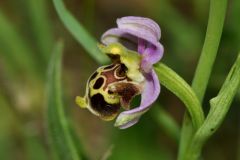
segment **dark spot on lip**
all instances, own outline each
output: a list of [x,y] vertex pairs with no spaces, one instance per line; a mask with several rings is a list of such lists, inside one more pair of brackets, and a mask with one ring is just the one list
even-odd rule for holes
[[127,69],[125,65],[123,64],[121,64],[116,70],[116,75],[119,77],[125,77],[126,75],[126,71]]
[[98,72],[93,73],[90,77],[89,80],[90,82],[92,79],[93,81],[94,77],[95,79],[98,74]]
[[127,69],[127,67],[125,66],[126,65],[121,63],[121,66],[122,70],[126,71]]
[[110,90],[108,90],[108,94],[112,94],[114,93]]
[[135,84],[127,82],[122,82],[114,84],[115,89],[111,91],[115,93],[116,93],[120,96],[121,96],[120,102],[121,102],[122,107],[127,108],[125,109],[129,109],[129,104],[130,106],[131,101],[136,95],[140,94],[140,90],[138,86]]
[[98,94],[93,95],[90,100],[92,108],[103,116],[112,116],[112,115],[117,113],[120,108],[120,104],[110,104],[105,101],[103,96],[102,95],[98,93]]
[[107,55],[114,63],[118,63],[120,60],[120,55],[116,55],[109,53],[107,53]]
[[104,66],[104,70],[110,69],[114,67],[116,65],[112,64],[110,65],[109,65],[105,67]]
[[104,81],[105,80],[101,77],[97,79],[93,87],[94,89],[98,89],[101,88],[102,84],[103,86]]

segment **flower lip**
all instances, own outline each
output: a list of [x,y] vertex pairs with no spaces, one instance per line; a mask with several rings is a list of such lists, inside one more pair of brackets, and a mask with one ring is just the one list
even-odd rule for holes
[[128,111],[121,112],[116,121],[114,125],[117,127],[121,128],[119,129],[124,129],[129,127],[133,125],[138,122],[141,116],[142,115],[146,112],[147,112],[150,107],[158,97],[158,96],[160,92],[160,86],[157,75],[156,74],[154,70],[152,68],[151,72],[146,75],[146,80],[145,85],[143,91],[141,95],[141,103],[139,107],[132,109]]

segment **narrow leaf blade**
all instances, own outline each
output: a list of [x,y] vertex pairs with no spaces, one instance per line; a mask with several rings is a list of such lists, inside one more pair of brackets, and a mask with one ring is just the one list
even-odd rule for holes
[[63,101],[62,99],[61,76],[61,61],[63,48],[63,44],[62,42],[58,42],[56,46],[50,62],[48,75],[47,94],[48,102],[47,100],[48,105],[47,109],[48,127],[49,136],[52,146],[53,150],[55,151],[56,157],[61,160],[80,160],[81,158],[81,153],[78,148],[80,147],[76,145],[75,141],[76,137],[73,137],[72,130],[70,126],[69,122],[64,111]]
[[34,1],[30,0],[25,0],[27,1],[24,1],[26,8],[26,13],[29,18],[30,22],[28,25],[34,26],[29,29],[32,33],[33,37],[35,40],[34,42],[38,48],[44,60],[44,62],[48,62],[50,56],[50,52],[53,44],[53,34],[51,26],[52,25],[50,19],[48,18],[50,18],[48,14],[48,5],[47,0]]
[[38,61],[34,55],[32,48],[27,41],[19,32],[16,27],[12,24],[1,10],[0,11],[0,54],[1,58],[4,58],[4,61],[16,71],[19,71],[19,69],[26,71],[29,75],[34,76],[40,76],[37,74],[42,74],[42,70],[41,66],[42,64]]
[[97,47],[97,43],[96,41],[87,31],[82,25],[82,24],[78,22],[66,8],[62,0],[53,0],[54,5],[59,16],[62,21],[66,27],[73,36],[84,48],[91,57],[99,63],[101,64],[105,64],[108,60],[108,59],[105,55],[100,53]]

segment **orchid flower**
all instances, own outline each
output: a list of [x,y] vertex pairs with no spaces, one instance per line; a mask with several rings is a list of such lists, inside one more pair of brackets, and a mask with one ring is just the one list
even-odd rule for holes
[[[115,126],[124,129],[136,124],[139,120],[142,114],[144,114],[156,100],[160,92],[160,86],[158,78],[152,66],[161,59],[163,55],[163,47],[159,41],[161,35],[159,26],[152,20],[148,18],[129,16],[131,17],[124,17],[117,20],[117,28],[110,29],[103,34],[101,40],[103,44],[99,44],[99,49],[110,57],[113,63],[109,66],[105,66],[98,68],[96,72],[89,78],[86,93],[84,97],[77,97],[76,101],[78,105],[84,108],[88,108],[91,112],[104,120],[111,120],[118,116],[115,122]],[[130,103],[134,96],[139,94],[141,94],[141,102],[139,107],[130,109]],[[120,106],[121,107],[127,110],[119,113]]]

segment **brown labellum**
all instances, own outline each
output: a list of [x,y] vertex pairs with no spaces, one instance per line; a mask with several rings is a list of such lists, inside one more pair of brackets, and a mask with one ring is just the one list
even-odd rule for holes
[[93,112],[95,112],[98,116],[104,120],[112,120],[118,113],[120,109],[120,107],[122,107],[127,110],[130,108],[130,103],[134,96],[140,94],[141,90],[141,89],[140,85],[131,81],[127,76],[127,69],[125,65],[119,63],[115,63],[110,65],[102,67],[101,67],[94,73],[92,75],[89,79],[89,93],[88,91],[89,106]]

